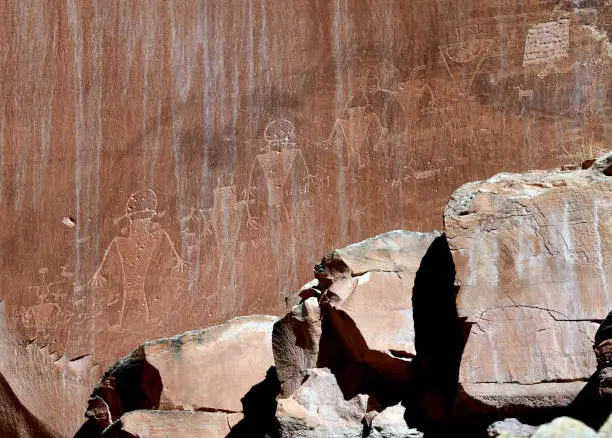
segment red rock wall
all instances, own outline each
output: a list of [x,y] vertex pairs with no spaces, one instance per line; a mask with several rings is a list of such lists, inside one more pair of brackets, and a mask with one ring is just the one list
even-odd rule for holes
[[284,296],[311,276],[312,265],[328,250],[392,229],[430,230],[441,226],[443,206],[451,192],[462,183],[499,172],[548,167],[578,160],[610,142],[612,103],[609,32],[612,27],[612,8],[594,1],[575,11],[565,2],[349,0],[325,1],[106,2],[59,0],[55,2],[3,1],[0,17],[0,255],[3,283],[0,293],[9,319],[19,334],[71,359],[88,355],[104,367],[143,341],[217,323],[239,314],[282,312]]

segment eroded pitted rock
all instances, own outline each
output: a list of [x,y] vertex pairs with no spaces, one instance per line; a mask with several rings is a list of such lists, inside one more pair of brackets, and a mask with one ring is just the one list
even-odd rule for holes
[[439,233],[421,233],[402,231],[393,231],[329,253],[315,269],[315,279],[299,291],[299,301],[274,327],[273,340],[275,361],[282,388],[282,397],[289,397],[299,386],[309,368],[329,367],[336,376],[343,391],[351,397],[359,393],[367,393],[383,400],[391,391],[396,403],[412,376],[411,361],[415,353],[412,307],[412,292],[415,277],[423,256]]
[[[596,160],[589,169],[569,171],[535,171],[522,174],[499,174],[485,181],[466,184],[455,192],[445,210],[446,233],[456,267],[460,288],[457,303],[458,313],[472,325],[461,363],[460,381],[463,395],[462,409],[485,411],[501,408],[516,410],[564,406],[575,397],[595,370],[596,364],[591,348],[598,325],[612,306],[612,277],[609,273],[612,266],[612,178],[608,175],[612,159],[612,153]],[[555,387],[554,396],[543,400],[539,385],[545,393]]]
[[308,370],[303,383],[290,398],[280,399],[276,416],[279,426],[279,432],[281,437],[312,438],[327,437],[348,438],[352,437],[361,438],[363,433],[363,421],[367,412],[368,395],[359,394],[347,400],[339,386],[335,376],[326,368]]

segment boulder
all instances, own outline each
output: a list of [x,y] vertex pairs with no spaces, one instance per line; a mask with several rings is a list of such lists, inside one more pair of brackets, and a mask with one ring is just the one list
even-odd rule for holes
[[231,414],[215,412],[167,411],[143,410],[134,410],[126,413],[117,421],[102,433],[102,438],[152,438],[156,437],[175,438],[197,438],[201,437],[214,438],[225,438],[231,431],[230,422],[228,418]]
[[300,385],[309,368],[328,366],[338,379],[340,385],[347,394],[367,393],[376,396],[380,401],[393,393],[397,404],[402,395],[401,391],[412,379],[411,363],[416,351],[415,346],[412,295],[415,277],[425,253],[440,233],[420,233],[404,231],[393,231],[329,253],[315,268],[315,279],[300,289],[294,298],[287,301],[293,305],[286,316],[275,324],[273,335],[273,350],[277,371],[282,387],[281,397],[290,397]]
[[[103,430],[129,412],[137,410],[184,411],[203,411],[229,413],[241,413],[258,398],[261,406],[265,400],[273,400],[279,388],[274,371],[271,344],[271,333],[276,317],[256,315],[235,318],[223,324],[144,344],[111,367],[93,391],[86,416],[98,423],[99,429]],[[130,418],[130,424],[136,424],[143,418],[159,424],[163,418],[185,418],[178,414],[173,414],[168,417],[155,413],[143,413]],[[266,419],[260,418],[260,423],[264,424]],[[273,418],[274,406],[269,417]]]
[[597,438],[597,434],[594,430],[577,420],[567,417],[559,417],[551,422],[539,427],[531,437],[534,438]]
[[509,418],[494,423],[488,427],[487,432],[489,437],[496,437],[509,436],[518,438],[523,437],[531,437],[537,429],[537,426],[533,426],[521,423],[517,418]]
[[368,396],[361,394],[347,399],[338,385],[336,378],[328,368],[307,370],[304,383],[299,387],[291,397],[279,400],[276,417],[278,422],[279,433],[282,438],[362,438],[364,427],[363,423],[367,410]]
[[609,273],[612,264],[612,153],[598,159],[588,169],[565,171],[536,171],[519,174],[502,173],[484,181],[463,185],[454,193],[445,210],[445,230],[455,265],[460,289],[457,301],[458,314],[471,326],[461,363],[460,378],[463,410],[487,412],[502,408],[515,413],[536,407],[541,408],[565,406],[577,395],[596,368],[592,345],[598,325],[612,306],[612,277]]
[[381,412],[375,415],[372,420],[370,426],[370,431],[367,438],[423,438],[423,434],[416,429],[408,427],[405,420],[405,414],[406,408],[400,404],[388,407]]

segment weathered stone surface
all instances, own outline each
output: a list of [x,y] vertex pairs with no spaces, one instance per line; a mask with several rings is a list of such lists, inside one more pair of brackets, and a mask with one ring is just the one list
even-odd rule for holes
[[343,373],[354,393],[367,392],[365,380],[374,378],[374,373],[403,384],[411,377],[410,362],[415,353],[412,311],[412,292],[415,276],[424,254],[439,233],[419,233],[403,231],[393,231],[329,253],[315,269],[317,279],[298,291],[303,300],[295,305],[283,319],[276,323],[273,336],[275,362],[285,397],[291,395],[301,383],[307,369],[322,365],[331,366],[344,384]]
[[[63,437],[72,436],[78,424],[82,422],[82,413],[86,405],[90,385],[95,384],[90,376],[91,366],[91,356],[70,360],[65,356],[61,357],[47,348],[40,348],[33,344],[24,346],[23,342],[12,329],[10,321],[6,313],[5,303],[0,303],[0,379],[0,436],[13,437]],[[80,411],[78,420],[73,410]]]
[[[237,317],[224,324],[144,344],[125,358],[113,365],[93,391],[87,415],[97,421],[101,431],[127,413],[138,409],[170,411],[180,410],[197,411],[242,412],[249,399],[249,392],[256,391],[257,386],[268,379],[273,366],[271,343],[271,331],[276,318],[269,316]],[[276,393],[271,393],[268,397],[273,400]],[[267,419],[259,418],[262,425]]]
[[561,417],[554,420],[550,423],[539,427],[532,436],[532,438],[565,438],[569,437],[582,438],[597,438],[597,434],[594,430],[577,420],[567,417]]
[[606,421],[601,427],[598,432],[597,438],[612,438],[612,412]]
[[159,437],[170,438],[198,438],[202,437],[219,438],[225,438],[231,431],[228,419],[228,414],[216,412],[163,411],[145,410],[136,410],[124,414],[115,424],[104,431],[102,438],[155,438]]
[[412,428],[409,428],[404,418],[406,408],[401,405],[395,405],[384,409],[383,411],[375,415],[371,423],[368,438],[423,438],[423,434],[417,430]]
[[[597,160],[589,169],[572,171],[536,171],[523,174],[499,174],[486,181],[467,184],[456,190],[445,211],[445,227],[456,268],[460,288],[457,304],[459,315],[472,325],[461,363],[460,381],[464,395],[483,406],[526,408],[541,404],[540,385],[558,388],[548,400],[549,407],[564,405],[582,389],[576,381],[587,381],[596,368],[592,347],[599,320],[603,320],[612,304],[612,278],[608,273],[612,265],[612,179],[608,175],[612,160],[612,153]],[[516,388],[521,394],[518,398],[512,395]]]
[[279,400],[277,415],[280,436],[284,438],[348,438],[352,437],[361,438],[363,434],[363,421],[366,413],[368,396],[360,394],[347,400],[339,386],[335,376],[326,368],[308,370],[304,382],[290,398]]
[[594,347],[597,360],[597,368],[599,384],[599,394],[607,403],[612,410],[612,312],[610,312],[600,326],[595,336],[595,343]]
[[533,426],[521,423],[520,421],[515,418],[509,418],[504,420],[495,422],[492,425],[488,427],[487,432],[489,437],[501,437],[505,436],[518,437],[531,437],[537,429],[537,426]]
[[[255,0],[236,6],[231,2],[135,2],[89,1],[31,2],[4,0],[0,20],[0,255],[3,283],[0,298],[5,304],[8,326],[23,350],[28,343],[70,361],[85,358],[94,376],[144,342],[219,323],[235,316],[259,313],[282,314],[285,296],[308,279],[322,248],[340,247],[392,229],[430,230],[441,226],[440,212],[449,195],[460,184],[499,172],[580,163],[611,142],[611,11],[607,2],[442,0],[347,0],[342,2],[290,0],[283,3]],[[63,404],[63,379],[34,358],[7,381],[17,395],[33,375],[49,375],[49,388],[34,392],[47,401],[31,409],[37,418],[52,418],[49,407]],[[81,410],[69,408],[58,428],[77,429]],[[76,393],[89,394],[92,383],[74,379],[69,386]]]

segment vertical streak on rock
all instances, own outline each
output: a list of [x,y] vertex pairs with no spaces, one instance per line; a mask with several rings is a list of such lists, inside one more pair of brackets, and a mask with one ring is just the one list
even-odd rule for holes
[[603,250],[600,231],[599,229],[600,225],[599,214],[599,200],[594,198],[593,213],[593,225],[595,237],[595,254],[597,261],[597,265],[600,271],[602,286],[606,300],[606,308],[610,309],[612,306],[610,299],[611,294],[608,293],[608,282],[606,270],[604,266]]
[[180,149],[180,134],[177,102],[182,102],[182,90],[185,80],[182,69],[190,67],[185,65],[183,41],[178,33],[182,24],[180,20],[177,23],[177,17],[175,16],[174,1],[168,3],[168,10],[170,21],[171,42],[170,43],[170,72],[171,76],[170,80],[171,100],[170,106],[171,114],[171,138],[174,163],[175,191],[176,189],[175,197],[177,201],[177,213],[179,218],[185,216],[185,210],[183,204],[183,187],[180,169],[181,162]]
[[[6,106],[4,99],[0,99],[0,206],[4,205],[4,174],[5,170],[4,155],[5,135],[6,117]],[[5,92],[2,87],[0,82],[0,95],[4,95]]]
[[[103,41],[104,27],[103,29],[104,18],[99,3],[95,3],[94,10],[93,35],[91,36],[92,44],[91,52],[93,71],[92,91],[94,89],[93,98],[88,99],[88,116],[93,124],[94,119],[96,124],[90,128],[90,138],[88,143],[95,147],[95,165],[93,179],[93,193],[87,193],[93,196],[93,202],[96,204],[91,206],[94,210],[89,212],[89,216],[85,224],[87,228],[87,235],[93,236],[93,247],[98,248],[99,241],[98,224],[99,226],[100,192],[101,152],[103,141],[102,105],[104,82],[103,60],[104,58]],[[96,252],[95,266],[100,263],[100,254]]]
[[[347,0],[336,0],[335,5],[332,26],[333,48],[333,58],[335,61],[336,93],[336,114],[341,114],[346,98],[345,93],[344,74],[342,66],[342,45],[344,42],[344,27],[348,20],[347,13],[348,7]],[[349,197],[346,192],[345,169],[342,146],[341,142],[336,142],[336,154],[338,162],[338,206],[339,230],[340,242],[346,243],[348,239],[348,215],[347,200]]]
[[247,95],[249,98],[247,102],[248,114],[248,124],[246,138],[250,140],[255,135],[255,131],[253,121],[253,113],[251,109],[252,104],[251,100],[255,91],[255,70],[254,47],[254,21],[253,0],[248,0],[248,79],[248,84]]
[[559,274],[564,278],[563,283],[564,296],[569,297],[572,302],[567,304],[571,314],[582,314],[584,310],[576,308],[581,305],[580,300],[570,298],[575,296],[575,288],[580,287],[575,270],[575,262],[572,258],[576,255],[574,249],[573,234],[570,228],[570,219],[568,200],[563,198],[563,211],[561,221],[561,230],[562,244],[566,246],[563,255],[565,260],[562,269],[559,270]]
[[[76,159],[75,170],[75,191],[76,213],[75,240],[75,280],[77,284],[81,282],[81,254],[79,242],[82,234],[81,207],[82,188],[82,175],[85,158],[84,153],[84,103],[82,73],[83,47],[82,31],[79,27],[79,20],[77,6],[75,0],[67,0],[67,13],[71,31],[73,47],[74,74],[73,79],[73,90],[75,114],[74,128],[75,132],[75,155]],[[80,299],[81,292],[75,289],[74,294],[75,301]]]

